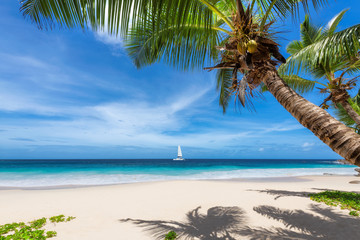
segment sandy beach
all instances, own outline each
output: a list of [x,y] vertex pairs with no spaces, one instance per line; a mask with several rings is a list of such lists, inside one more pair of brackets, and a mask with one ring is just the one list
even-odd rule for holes
[[75,220],[65,223],[47,224],[45,229],[58,231],[58,235],[55,239],[77,240],[106,239],[139,240],[162,239],[169,230],[173,229],[179,234],[194,239],[208,240],[213,239],[351,239],[360,239],[360,218],[348,215],[348,211],[311,201],[306,195],[311,192],[318,192],[322,190],[339,190],[360,192],[360,184],[352,184],[348,182],[360,180],[360,178],[353,176],[308,176],[293,178],[279,178],[221,181],[170,181],[75,188],[43,189],[0,189],[0,224],[18,221],[28,221],[43,217],[49,217],[61,214],[68,216],[76,216]]

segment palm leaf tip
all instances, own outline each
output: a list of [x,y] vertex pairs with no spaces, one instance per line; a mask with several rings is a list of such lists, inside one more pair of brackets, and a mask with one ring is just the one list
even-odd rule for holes
[[41,29],[52,29],[56,23],[61,27],[73,28],[79,26],[82,28],[86,28],[88,23],[89,17],[92,13],[87,6],[89,1],[79,1],[75,0],[67,1],[41,0],[24,0],[20,2],[20,11],[23,15],[25,19],[29,19],[33,23],[34,23]]
[[346,10],[343,10],[331,19],[328,23],[326,27],[326,31],[328,35],[331,35],[336,31],[339,24],[343,18],[343,17],[345,14],[349,9],[344,9]]

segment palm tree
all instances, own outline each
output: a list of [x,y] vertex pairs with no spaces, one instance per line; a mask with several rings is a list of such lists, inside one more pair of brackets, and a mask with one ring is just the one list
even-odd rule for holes
[[[203,67],[205,63],[216,63],[216,65],[207,69],[218,69],[219,86],[223,89],[220,99],[225,107],[232,92],[245,105],[262,81],[278,101],[289,112],[304,126],[310,130],[333,150],[354,164],[360,165],[360,136],[334,118],[323,109],[306,100],[285,84],[276,70],[276,64],[285,60],[278,51],[278,44],[274,41],[271,25],[276,18],[287,16],[298,12],[301,3],[307,10],[310,0],[253,0],[249,1],[233,0],[79,0],[64,1],[49,0],[24,0],[21,4],[21,10],[25,16],[42,28],[51,28],[56,21],[61,27],[74,27],[79,26],[85,28],[89,26],[96,30],[105,28],[112,34],[124,34],[129,54],[134,60],[135,64],[139,67],[161,61],[182,69],[191,69],[197,67]],[[324,54],[331,55],[333,50],[330,46],[334,45],[340,39],[350,49],[358,49],[357,41],[360,37],[360,25],[352,28],[353,34],[343,37],[342,32],[333,36],[324,44],[319,42],[318,53],[314,61],[321,61]],[[312,4],[316,7],[327,2],[327,0],[311,0]],[[238,80],[238,74],[242,74],[242,80]]]
[[[287,52],[292,54],[283,65],[279,68],[279,72],[282,78],[291,86],[295,89],[300,89],[310,91],[316,86],[320,86],[320,92],[329,94],[321,105],[325,109],[329,108],[328,101],[332,101],[335,107],[339,105],[356,124],[360,126],[360,116],[353,108],[349,102],[350,97],[348,93],[355,85],[356,79],[360,76],[352,77],[352,75],[360,72],[360,56],[357,49],[349,49],[348,53],[351,57],[345,56],[341,57],[344,53],[340,52],[336,53],[340,57],[334,58],[333,56],[327,55],[328,58],[323,58],[321,62],[315,62],[303,55],[303,51],[313,51],[313,55],[316,55],[316,45],[319,41],[323,41],[333,37],[337,34],[336,30],[343,17],[347,10],[343,10],[338,14],[328,23],[326,27],[317,27],[311,23],[308,14],[305,18],[305,20],[301,25],[301,40],[292,41],[287,47]],[[310,75],[317,81],[309,80],[299,77],[298,74],[301,70]],[[347,34],[352,32],[347,33],[347,29],[343,31]]]

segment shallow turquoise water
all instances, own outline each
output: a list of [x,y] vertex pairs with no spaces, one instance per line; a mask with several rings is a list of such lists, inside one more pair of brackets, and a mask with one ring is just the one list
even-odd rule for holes
[[311,175],[323,175],[324,173],[354,175],[356,166],[338,164],[333,160],[322,160],[264,159],[188,159],[185,161],[175,161],[168,159],[95,159],[91,160],[0,160],[0,186],[30,187],[39,186],[82,185],[89,185],[112,184],[135,182],[142,182],[164,180],[187,179],[221,179],[244,178],[277,177]]

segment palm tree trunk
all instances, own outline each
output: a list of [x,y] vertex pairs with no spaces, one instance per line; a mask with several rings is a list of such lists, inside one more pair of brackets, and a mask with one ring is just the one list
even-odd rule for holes
[[340,102],[341,105],[347,113],[355,122],[359,127],[360,125],[360,116],[358,114],[352,107],[349,103],[348,101],[347,101]]
[[355,165],[360,166],[360,135],[355,133],[355,132],[331,116],[328,112],[306,100],[289,87],[286,84],[280,77],[274,66],[262,66],[264,76],[263,81],[269,90],[281,105],[295,117],[302,125],[310,130],[321,140],[326,144],[334,151]]

